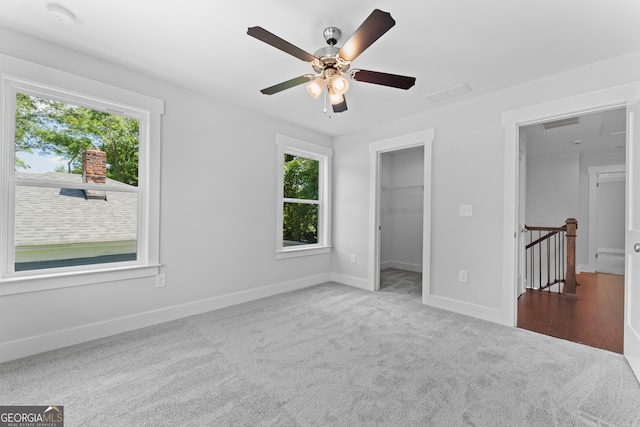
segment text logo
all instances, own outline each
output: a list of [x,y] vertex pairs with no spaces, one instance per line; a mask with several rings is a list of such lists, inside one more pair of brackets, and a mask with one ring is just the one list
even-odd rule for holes
[[64,427],[64,406],[0,406],[0,427]]

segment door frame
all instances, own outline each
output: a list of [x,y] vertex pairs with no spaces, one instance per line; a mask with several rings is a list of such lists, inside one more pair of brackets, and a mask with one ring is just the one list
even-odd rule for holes
[[[526,186],[527,152],[526,141],[521,140],[526,137],[519,132],[518,163],[518,213],[517,247],[522,248],[526,245],[525,237],[526,203]],[[526,280],[526,273],[525,269],[526,263],[526,252],[521,249],[518,254],[516,272],[516,286],[517,298],[524,293],[529,285]]]
[[559,119],[617,108],[625,107],[640,88],[640,81],[605,89],[590,92],[545,103],[533,105],[514,110],[503,112],[502,119],[505,135],[504,210],[503,245],[503,269],[501,303],[503,310],[503,316],[502,323],[511,326],[517,326],[517,262],[521,249],[517,244],[519,210],[518,205],[518,175],[519,131],[520,127],[544,122],[553,119]]
[[424,170],[423,179],[424,191],[423,214],[423,238],[422,277],[422,303],[429,305],[430,287],[431,213],[431,186],[432,164],[432,148],[434,137],[434,128],[422,131],[370,143],[369,147],[370,155],[370,168],[369,191],[370,195],[369,222],[370,226],[369,233],[369,289],[373,291],[379,290],[380,280],[380,199],[381,195],[380,178],[380,159],[382,154],[408,148],[424,146]]
[[626,163],[620,165],[598,166],[590,167],[587,169],[589,180],[589,203],[588,207],[589,225],[588,250],[588,261],[587,270],[581,268],[581,271],[595,272],[597,267],[596,254],[598,252],[597,213],[598,202],[597,195],[597,187],[599,183],[598,175],[602,173],[609,173],[626,172]]

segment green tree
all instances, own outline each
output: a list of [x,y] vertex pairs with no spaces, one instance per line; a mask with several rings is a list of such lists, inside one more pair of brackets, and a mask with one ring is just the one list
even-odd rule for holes
[[[138,140],[139,128],[137,120],[114,114],[18,93],[16,101],[16,151],[33,152],[43,155],[54,155],[63,159],[67,164],[67,173],[81,173],[82,153],[89,148],[98,148],[107,154],[107,177],[132,185],[138,185]],[[24,168],[29,167],[16,157],[16,167]]]
[[[285,154],[284,163],[284,198],[318,200],[319,190],[319,161],[289,154]],[[318,229],[318,205],[314,204],[285,202],[283,216],[283,240],[288,241],[299,242],[308,244],[317,243]]]

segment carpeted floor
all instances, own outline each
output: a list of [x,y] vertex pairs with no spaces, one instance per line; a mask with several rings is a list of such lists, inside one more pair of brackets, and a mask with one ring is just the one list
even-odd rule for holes
[[319,426],[335,425],[522,426],[632,426],[640,424],[640,386],[621,355],[412,303],[400,296],[382,292],[374,293],[334,283],[329,283],[18,360],[0,365],[0,405],[64,405],[66,426],[224,426],[228,425]]
[[380,292],[389,293],[402,297],[410,301],[420,303],[422,302],[422,274],[417,272],[412,272],[394,268],[388,268],[380,271]]

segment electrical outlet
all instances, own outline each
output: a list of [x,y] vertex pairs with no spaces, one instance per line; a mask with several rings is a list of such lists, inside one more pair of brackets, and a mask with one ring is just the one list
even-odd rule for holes
[[460,205],[460,216],[469,216],[467,217],[473,216],[473,205],[467,204],[465,205]]
[[459,282],[462,283],[467,283],[468,281],[468,275],[467,271],[461,270],[459,272]]
[[163,272],[162,274],[158,274],[156,277],[156,288],[161,288],[166,286],[166,276]]
[[350,263],[355,264],[356,264],[356,256],[355,254],[351,254],[350,257]]

